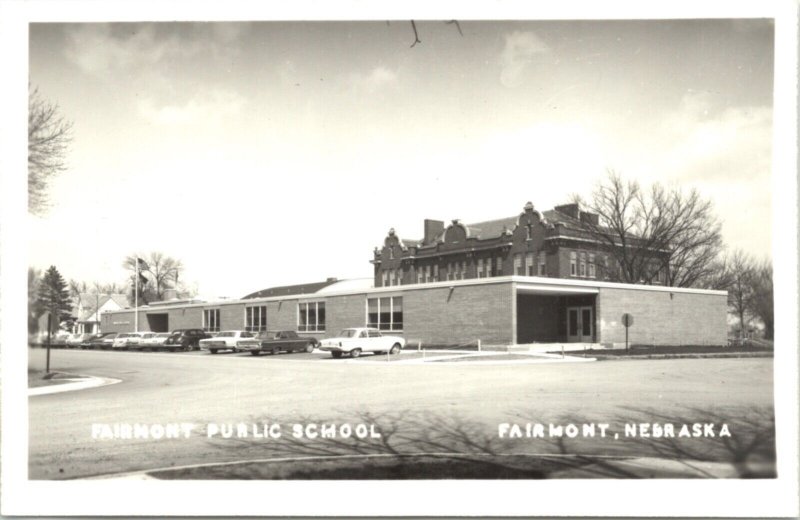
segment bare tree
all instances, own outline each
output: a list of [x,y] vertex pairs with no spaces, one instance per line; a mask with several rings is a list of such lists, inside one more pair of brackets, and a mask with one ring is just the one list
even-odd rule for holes
[[773,339],[774,335],[774,301],[773,278],[773,269],[771,261],[765,259],[755,265],[753,271],[752,293],[751,296],[750,309],[753,315],[762,321],[765,327],[764,332],[766,339]]
[[702,199],[697,191],[693,190],[687,194],[677,189],[668,190],[659,184],[655,184],[648,190],[643,189],[638,182],[625,180],[613,171],[609,171],[606,179],[597,184],[589,200],[585,201],[578,196],[572,198],[589,212],[598,215],[597,220],[583,219],[583,228],[608,251],[619,267],[619,281],[650,284],[658,280],[668,285],[685,287],[694,285],[710,273],[710,262],[717,257],[722,247],[719,220],[714,216],[711,202]]
[[738,317],[742,335],[746,332],[748,320],[748,314],[751,308],[753,296],[753,285],[756,274],[753,258],[742,250],[736,250],[729,260],[730,282],[727,288],[728,292],[728,301],[730,309]]
[[[145,301],[163,300],[166,290],[178,288],[180,272],[184,269],[181,261],[168,256],[160,252],[152,252],[146,255],[140,256],[139,270],[143,273],[147,273],[151,276],[140,277],[140,296]],[[137,255],[129,255],[125,260],[123,265],[128,270],[135,273]],[[132,278],[131,287],[133,283]]]
[[29,90],[28,139],[28,204],[29,212],[39,215],[44,213],[48,206],[47,188],[52,177],[66,169],[66,156],[72,137],[72,123],[62,116],[57,105],[43,99],[39,93],[38,89]]

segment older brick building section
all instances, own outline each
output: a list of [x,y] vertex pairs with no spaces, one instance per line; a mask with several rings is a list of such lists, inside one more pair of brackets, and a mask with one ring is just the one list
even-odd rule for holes
[[[373,251],[374,281],[376,287],[513,275],[594,280],[617,280],[619,269],[606,246],[594,239],[587,229],[587,223],[598,225],[598,216],[581,210],[577,204],[565,204],[541,213],[529,201],[520,214],[497,220],[466,224],[457,219],[446,225],[441,221],[426,219],[424,223],[424,237],[420,240],[402,239],[394,229],[390,230],[382,245]],[[656,280],[666,280],[666,272],[660,272]],[[664,253],[654,252],[654,256]]]

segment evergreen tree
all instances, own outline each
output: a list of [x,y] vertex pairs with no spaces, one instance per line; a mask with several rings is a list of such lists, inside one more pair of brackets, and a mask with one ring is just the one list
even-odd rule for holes
[[51,266],[45,273],[43,279],[39,285],[38,300],[39,308],[45,311],[49,311],[54,317],[52,324],[54,331],[61,321],[70,317],[72,306],[68,287],[66,282],[55,266]]

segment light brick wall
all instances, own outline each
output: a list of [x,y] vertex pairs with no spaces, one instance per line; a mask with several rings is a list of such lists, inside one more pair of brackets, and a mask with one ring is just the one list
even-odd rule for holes
[[328,297],[326,305],[326,330],[325,337],[335,337],[343,328],[362,327],[366,326],[366,294],[358,294],[356,295],[351,295]]
[[622,315],[627,312],[634,317],[634,323],[629,330],[629,342],[634,344],[677,345],[725,345],[727,341],[727,297],[723,295],[638,290],[634,289],[601,288],[597,300],[597,328],[599,333],[598,342],[605,343],[625,344],[625,328],[621,322]]
[[280,302],[271,301],[267,303],[267,327],[269,331],[290,330],[297,330],[297,307],[298,301],[296,300],[284,300]]
[[515,300],[510,283],[455,287],[451,294],[448,287],[409,291],[403,295],[405,337],[410,340],[422,340],[425,344],[436,345],[460,344],[480,339],[485,344],[510,344],[513,340],[513,319],[512,308]]

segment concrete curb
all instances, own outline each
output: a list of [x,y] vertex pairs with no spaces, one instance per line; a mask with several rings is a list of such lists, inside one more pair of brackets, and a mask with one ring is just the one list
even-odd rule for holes
[[28,389],[28,397],[81,390],[115,384],[123,381],[118,379],[89,376],[81,378],[74,378],[64,379],[74,382],[70,383],[58,384],[33,388]]

